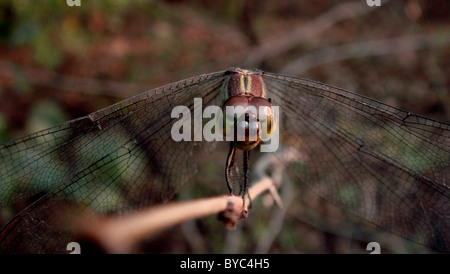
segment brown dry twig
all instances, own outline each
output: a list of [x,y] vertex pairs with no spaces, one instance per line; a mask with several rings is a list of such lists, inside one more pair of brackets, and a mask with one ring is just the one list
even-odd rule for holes
[[[214,197],[178,202],[174,202],[145,209],[121,216],[107,217],[101,217],[93,215],[73,217],[68,225],[74,229],[81,239],[90,239],[101,247],[106,253],[127,253],[132,252],[135,246],[141,241],[163,230],[186,221],[214,214],[219,214],[221,220],[224,221],[228,228],[233,228],[237,221],[246,218],[248,213],[247,206],[248,202],[243,203],[242,197],[222,195]],[[249,194],[252,199],[269,190],[274,193],[275,186],[270,178],[265,177],[249,188]]]

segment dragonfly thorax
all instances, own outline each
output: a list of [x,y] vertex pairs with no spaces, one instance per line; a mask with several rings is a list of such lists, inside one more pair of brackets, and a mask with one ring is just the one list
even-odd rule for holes
[[249,96],[266,98],[266,89],[262,76],[263,72],[259,70],[246,70],[238,68],[232,68],[227,71],[229,76],[224,85],[224,101],[233,96],[242,95]]

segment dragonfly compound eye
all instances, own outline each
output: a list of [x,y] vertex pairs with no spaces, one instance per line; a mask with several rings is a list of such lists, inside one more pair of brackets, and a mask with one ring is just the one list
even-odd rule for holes
[[237,146],[242,149],[249,150],[255,147],[259,143],[261,138],[266,139],[270,137],[274,131],[277,124],[277,120],[271,103],[267,100],[261,97],[241,96],[233,96],[226,100],[222,107],[224,112],[223,119],[223,133],[227,141],[234,141]]
[[250,102],[250,107],[254,106],[257,110],[257,115],[260,129],[259,132],[261,138],[265,139],[272,135],[277,125],[277,120],[271,103],[267,100],[263,98],[257,98],[253,98]]
[[258,109],[254,106],[249,106],[249,101],[253,97],[241,96],[233,96],[223,103],[223,109],[224,113],[223,118],[223,133],[227,140],[233,141],[238,147],[245,150],[249,150],[255,147],[260,141],[260,133],[259,131],[260,127],[258,119]]

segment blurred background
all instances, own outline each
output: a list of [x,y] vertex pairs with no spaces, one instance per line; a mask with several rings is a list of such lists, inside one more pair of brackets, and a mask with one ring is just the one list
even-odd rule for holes
[[[148,1],[109,0],[81,1],[81,6],[68,6],[64,0],[14,1],[0,0],[0,143],[89,113],[150,89],[196,75],[223,70],[233,66],[254,68],[311,79],[356,92],[405,110],[448,123],[450,119],[449,77],[450,73],[450,3],[445,0],[426,1],[422,0],[389,1],[381,0],[381,6],[368,6],[365,0],[347,1],[250,0]],[[144,242],[138,252],[156,253],[366,253],[367,238],[384,239],[381,252],[429,252],[424,248],[383,232],[349,226],[339,231],[314,212],[296,202],[295,196],[285,197],[286,205],[284,210],[271,207],[265,208],[260,200],[255,201],[250,217],[230,232],[213,216],[174,227]],[[206,171],[183,188],[178,198],[202,197],[211,192],[208,188],[216,188],[215,193],[226,193],[223,175],[224,156],[218,155],[217,172]]]

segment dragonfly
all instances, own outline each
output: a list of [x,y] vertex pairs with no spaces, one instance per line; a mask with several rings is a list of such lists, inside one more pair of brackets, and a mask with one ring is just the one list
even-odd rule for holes
[[[230,194],[245,196],[249,182],[249,156],[279,130],[279,146],[295,149],[302,156],[288,161],[281,157],[277,158],[289,178],[302,193],[308,191],[363,222],[369,222],[377,227],[440,252],[450,252],[450,190],[449,186],[450,160],[450,132],[448,123],[437,121],[391,106],[356,93],[311,80],[257,70],[234,68],[193,77],[150,90],[85,116],[5,143],[0,146],[0,212],[13,212],[0,231],[0,252],[5,253],[66,253],[66,245],[74,238],[73,231],[62,227],[60,217],[67,207],[73,206],[101,214],[124,214],[132,210],[169,201],[188,181],[193,179],[199,168],[195,160],[199,156],[207,157],[222,140],[198,140],[184,141],[174,140],[173,127],[181,120],[173,119],[172,112],[175,107],[183,106],[197,118],[195,98],[201,98],[201,110],[206,111],[211,105],[221,108],[241,106],[240,111],[230,116],[226,111],[222,117],[222,134],[233,137],[243,136],[230,142],[229,154],[223,158],[225,163],[225,182]],[[239,150],[243,153],[242,161],[237,163]],[[199,124],[203,127],[208,123],[203,117]]]
[[[248,193],[249,175],[249,164],[250,152],[261,142],[261,138],[266,139],[275,133],[277,119],[271,103],[272,98],[267,98],[267,93],[264,82],[261,77],[262,72],[258,70],[243,70],[239,68],[227,70],[231,74],[225,83],[223,90],[224,100],[222,108],[224,113],[223,118],[223,123],[218,129],[222,128],[224,136],[229,136],[228,140],[232,140],[230,143],[230,148],[226,163],[226,181],[230,194],[240,194],[245,204],[245,197]],[[243,151],[243,179],[238,178],[239,169],[236,164],[236,156],[239,149]],[[238,192],[233,192],[233,182],[236,181],[240,187]]]

